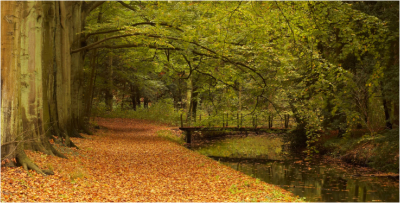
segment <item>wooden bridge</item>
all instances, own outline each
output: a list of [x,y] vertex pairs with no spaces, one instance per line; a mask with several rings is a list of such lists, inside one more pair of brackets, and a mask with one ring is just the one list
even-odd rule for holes
[[285,129],[277,128],[257,127],[180,127],[179,129],[186,132],[186,143],[190,144],[192,139],[192,132],[197,131],[230,131],[249,132],[257,132],[255,133],[262,132],[267,132],[284,133],[291,129],[283,128]]
[[[289,126],[289,122],[290,118],[289,115],[284,115],[284,128],[273,128],[273,117],[269,115],[267,119],[268,121],[268,127],[265,126],[266,122],[261,122],[257,115],[251,117],[251,127],[244,127],[243,122],[244,118],[242,114],[237,113],[236,119],[232,119],[236,117],[232,115],[230,120],[228,113],[222,115],[222,120],[211,120],[214,124],[222,121],[222,127],[208,126],[195,126],[191,127],[191,118],[187,119],[186,123],[188,126],[184,127],[183,117],[182,113],[180,116],[181,126],[179,129],[186,132],[186,141],[189,145],[192,140],[192,132],[197,131],[228,131],[251,132],[256,132],[257,134],[260,132],[266,132],[285,133],[290,130]],[[238,124],[235,126],[228,126],[228,122]],[[199,119],[201,122],[201,113]],[[260,123],[262,125],[257,125]]]

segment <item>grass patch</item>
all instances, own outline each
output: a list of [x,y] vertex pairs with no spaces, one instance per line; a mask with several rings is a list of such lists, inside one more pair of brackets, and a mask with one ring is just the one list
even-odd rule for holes
[[244,138],[233,138],[226,140],[218,141],[212,145],[202,148],[197,149],[198,152],[204,155],[209,156],[231,157],[236,158],[241,158],[245,157],[250,158],[270,158],[277,159],[281,158],[281,153],[282,149],[281,147],[283,143],[279,138],[257,137],[248,137]]
[[161,130],[157,131],[157,136],[170,141],[173,142],[178,143],[180,145],[184,145],[185,143],[185,142],[182,137],[176,135],[170,131],[168,130]]

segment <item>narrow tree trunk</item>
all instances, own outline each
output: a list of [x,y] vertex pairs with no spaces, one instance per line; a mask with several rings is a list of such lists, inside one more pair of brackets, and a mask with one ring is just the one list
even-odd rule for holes
[[391,129],[392,129],[393,126],[390,118],[390,111],[388,102],[385,96],[386,96],[383,88],[383,84],[381,81],[380,85],[382,94],[382,103],[384,108],[385,120],[386,128]]
[[136,97],[135,87],[132,83],[130,86],[131,95],[130,96],[132,104],[133,111],[134,109],[136,112],[136,104],[137,106]]
[[121,109],[122,111],[124,107],[124,103],[125,91],[126,87],[126,83],[124,80],[123,84],[124,82],[123,89],[123,90],[121,102]]
[[113,105],[113,96],[112,92],[113,80],[112,74],[113,76],[113,70],[112,65],[113,61],[113,57],[111,54],[109,57],[108,71],[107,69],[106,82],[105,99],[106,107],[108,111],[112,111]]
[[178,87],[178,94],[180,106],[181,109],[185,108],[183,106],[183,104],[182,91],[181,82],[182,84],[181,79],[182,78],[179,78],[178,82],[179,80]]
[[192,100],[191,103],[191,107],[192,107],[191,112],[193,119],[194,117],[194,122],[196,122],[196,117],[198,102],[198,96],[197,87],[195,86],[193,86],[192,94],[191,99]]
[[144,108],[148,108],[149,99],[145,96],[144,98],[143,105]]
[[191,116],[192,112],[192,99],[191,101],[192,95],[192,79],[189,77],[187,80],[187,87],[186,102],[187,100],[186,104],[187,120],[191,119],[192,115]]
[[386,99],[384,97],[382,101],[384,109],[385,119],[386,128],[391,129],[392,129],[392,124],[390,120],[390,112],[388,103]]
[[238,83],[239,88],[238,97],[238,114],[240,114],[242,109],[241,98],[242,87],[239,81]]
[[138,86],[135,86],[136,102],[137,107],[140,108],[141,106],[141,96],[140,91]]
[[398,101],[393,103],[394,109],[393,107],[394,111],[394,115],[393,124],[398,127],[399,125],[399,103]]

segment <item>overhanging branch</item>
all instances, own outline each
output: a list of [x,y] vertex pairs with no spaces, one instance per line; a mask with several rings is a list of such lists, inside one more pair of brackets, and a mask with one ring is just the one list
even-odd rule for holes
[[71,54],[87,50],[95,46],[111,39],[115,39],[120,38],[134,36],[146,36],[152,38],[163,38],[172,40],[181,41],[193,44],[202,48],[212,53],[217,55],[218,54],[214,51],[196,42],[191,42],[183,39],[172,37],[158,35],[145,33],[133,33],[131,34],[127,34],[109,37],[91,44],[84,47],[73,50],[71,50]]
[[100,45],[89,48],[88,50],[101,48],[116,49],[124,48],[139,47],[145,47],[154,49],[163,50],[184,50],[180,48],[164,47],[160,47],[153,45],[136,44],[132,44],[116,45],[111,45],[103,44],[105,45]]
[[[85,38],[86,41],[90,36],[101,34],[105,34],[115,32],[126,30],[126,28],[122,28],[118,29],[108,30],[96,32],[87,34]],[[139,22],[141,23],[137,23],[131,24],[128,26],[133,27],[141,25],[147,25],[156,26],[157,24],[156,22]],[[183,32],[183,30],[177,27],[173,26],[168,23],[164,22],[160,22],[162,23],[158,23],[158,25],[161,25],[166,27],[170,27],[182,32]]]

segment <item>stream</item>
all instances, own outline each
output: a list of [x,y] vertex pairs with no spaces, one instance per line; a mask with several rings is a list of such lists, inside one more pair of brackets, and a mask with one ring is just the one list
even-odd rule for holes
[[219,161],[223,164],[265,182],[279,186],[302,198],[305,197],[304,201],[321,202],[369,202],[374,201],[395,202],[399,202],[399,184],[398,180],[390,177],[380,177],[375,174],[369,174],[360,168],[341,163],[336,163],[322,159],[315,159],[309,162],[305,162],[302,158],[297,155],[290,154],[282,150],[282,143],[279,137],[267,135],[263,136],[251,136],[243,137],[235,135],[231,136],[212,138],[197,138],[193,143],[191,149]]

